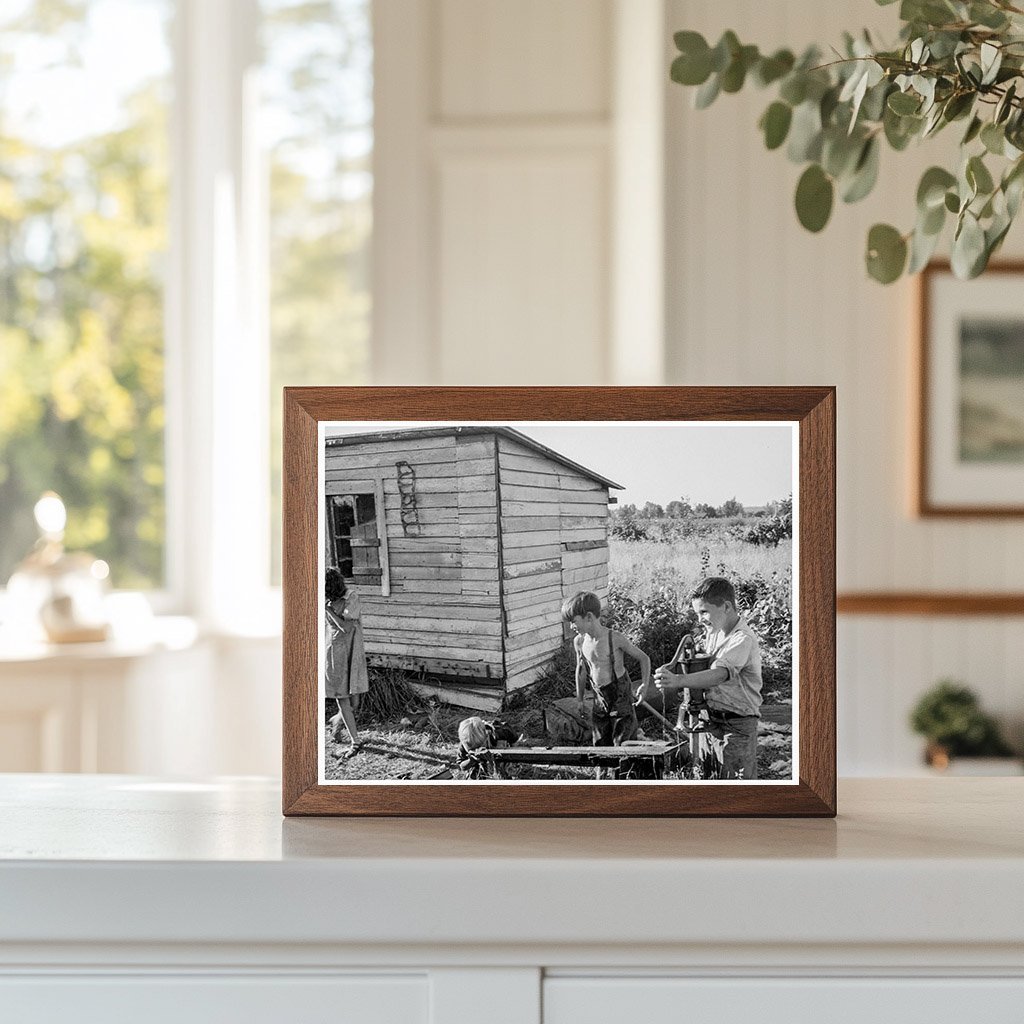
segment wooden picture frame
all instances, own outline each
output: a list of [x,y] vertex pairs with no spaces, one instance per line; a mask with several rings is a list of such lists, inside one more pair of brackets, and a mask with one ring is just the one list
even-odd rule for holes
[[[1024,318],[1019,297],[1024,281],[1024,262],[1004,261],[990,264],[981,278],[962,282],[953,275],[948,261],[935,261],[919,275],[917,298],[917,336],[915,350],[916,414],[913,444],[912,509],[921,518],[1000,518],[1024,516],[1024,438],[1021,434],[1021,400],[1013,397],[1011,409],[1002,390],[1024,394],[1024,372],[1012,377],[967,366],[968,345],[975,363],[996,346],[1012,341],[1018,350],[1024,346]],[[985,335],[1012,327],[1014,338]],[[1012,427],[1016,441],[1006,434]]]
[[[409,816],[835,816],[836,810],[835,635],[835,391],[832,387],[468,388],[366,387],[362,388],[306,387],[284,389],[283,605],[284,615],[283,703],[283,813],[289,815]],[[794,489],[793,538],[800,557],[792,580],[796,606],[793,616],[794,683],[793,776],[786,781],[644,781],[507,783],[502,781],[324,782],[321,775],[322,679],[318,654],[324,629],[320,518],[327,499],[320,462],[328,423],[391,423],[396,421],[414,427],[433,423],[491,425],[549,421],[589,429],[591,421],[668,430],[740,425],[772,429],[790,425]],[[368,486],[381,486],[367,458],[359,462]],[[392,531],[398,506],[392,498]],[[378,572],[379,558],[364,573]],[[502,512],[498,497],[499,545]]]

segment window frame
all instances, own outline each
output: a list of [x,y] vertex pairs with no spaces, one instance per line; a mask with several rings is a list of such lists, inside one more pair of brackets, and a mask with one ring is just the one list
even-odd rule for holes
[[374,499],[379,544],[377,548],[381,576],[378,584],[372,585],[350,576],[348,580],[365,589],[369,586],[379,587],[380,596],[387,597],[391,595],[390,565],[388,535],[383,473],[374,473],[373,475],[358,479],[331,482],[324,485],[325,539],[333,548],[333,541],[330,536],[329,524],[326,520],[326,509],[327,501],[336,495],[371,495]]
[[[177,0],[174,27],[170,252],[165,312],[167,416],[167,573],[169,602],[165,609],[189,613],[214,632],[268,636],[281,630],[280,590],[271,586],[267,554],[270,549],[268,359],[268,308],[266,222],[266,162],[258,146],[260,8],[257,0]],[[247,515],[237,515],[240,494],[247,495]]]

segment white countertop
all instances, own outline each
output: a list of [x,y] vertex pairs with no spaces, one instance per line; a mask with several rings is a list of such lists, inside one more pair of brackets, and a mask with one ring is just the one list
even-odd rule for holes
[[0,943],[177,941],[436,945],[541,944],[806,943],[939,943],[1024,947],[1024,780],[962,778],[840,781],[837,820],[551,819],[283,819],[277,783],[237,778],[184,783],[124,776],[0,776]]

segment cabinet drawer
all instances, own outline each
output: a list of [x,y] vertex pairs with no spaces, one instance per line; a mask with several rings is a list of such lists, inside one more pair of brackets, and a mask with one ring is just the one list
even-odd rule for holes
[[79,1024],[101,1024],[137,1020],[152,1024],[291,1024],[297,1021],[329,1021],[333,1024],[428,1024],[428,984],[425,975],[374,975],[315,977],[297,975],[255,976],[213,976],[206,975],[132,976],[127,975],[0,977],[0,1020],[29,1024],[50,1024],[61,1019]]
[[684,1020],[748,1020],[763,1024],[787,1024],[810,1019],[816,1024],[895,1024],[962,1024],[966,1021],[984,1020],[986,1024],[1019,1024],[1024,1018],[1024,978],[900,979],[801,978],[781,979],[750,978],[636,977],[553,977],[547,978],[544,985],[544,1024],[612,1024],[657,1022],[663,1024]]

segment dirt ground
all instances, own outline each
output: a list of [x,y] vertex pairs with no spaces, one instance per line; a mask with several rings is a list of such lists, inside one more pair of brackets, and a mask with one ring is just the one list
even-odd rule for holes
[[[347,759],[348,741],[336,743],[327,735],[325,774],[328,780],[468,779],[468,773],[457,766],[457,730],[459,721],[477,712],[441,705],[428,705],[425,710],[383,722],[359,723],[362,746],[355,756]],[[777,704],[764,707],[758,738],[758,770],[760,779],[790,779],[792,770],[792,710],[791,705]],[[507,777],[535,780],[576,780],[594,778],[593,770],[586,767],[513,765],[506,768]],[[556,744],[539,730],[540,718],[536,707],[496,716],[484,715],[489,721],[495,717],[525,735],[520,746],[551,746]],[[652,715],[641,716],[641,738],[660,740],[671,736]],[[692,769],[684,768],[666,775],[666,780],[692,778]],[[334,712],[334,701],[327,701],[325,720]],[[567,745],[560,739],[556,745]]]

